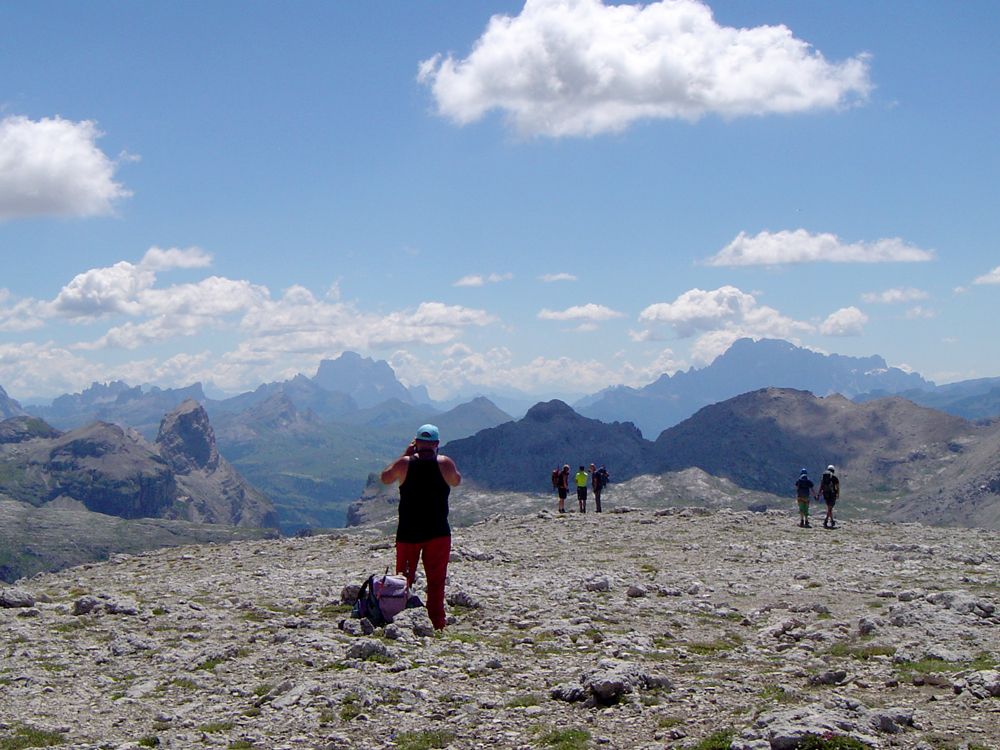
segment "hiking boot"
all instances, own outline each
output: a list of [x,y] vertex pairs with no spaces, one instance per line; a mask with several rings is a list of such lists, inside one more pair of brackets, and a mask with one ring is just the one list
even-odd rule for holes
[[812,528],[810,523],[807,520],[804,524],[804,527],[807,528]]
[[805,522],[801,519],[800,518],[799,527],[801,528],[805,527]]

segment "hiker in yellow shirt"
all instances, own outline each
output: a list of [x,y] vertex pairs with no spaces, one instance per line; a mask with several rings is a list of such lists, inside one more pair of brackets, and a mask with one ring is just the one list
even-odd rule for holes
[[579,509],[581,513],[585,513],[586,509],[588,486],[590,478],[584,466],[580,464],[578,472],[575,475],[575,481],[577,489],[577,493],[579,504]]

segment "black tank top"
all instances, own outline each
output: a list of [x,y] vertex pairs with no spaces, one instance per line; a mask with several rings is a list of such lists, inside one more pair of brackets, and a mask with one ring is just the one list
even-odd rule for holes
[[400,493],[399,514],[396,540],[402,542],[423,542],[437,537],[450,536],[450,527],[448,522],[450,486],[443,478],[436,456],[430,459],[421,459],[413,456],[408,464],[406,478],[399,488]]

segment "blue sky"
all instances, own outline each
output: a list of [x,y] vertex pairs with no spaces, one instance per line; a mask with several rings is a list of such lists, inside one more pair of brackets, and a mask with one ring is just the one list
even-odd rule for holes
[[881,356],[938,382],[1000,375],[1000,352],[991,326],[1000,309],[1000,138],[1000,54],[993,43],[1000,7],[992,1],[896,3],[673,2],[610,5],[591,0],[474,3],[46,2],[0,4],[0,386],[20,400],[47,398],[111,379],[170,387],[201,381],[230,394],[306,372],[346,350],[389,361],[407,384],[426,384],[435,398],[510,389],[568,397],[620,383],[642,386],[665,372],[705,365],[741,336],[783,338],[823,352]]

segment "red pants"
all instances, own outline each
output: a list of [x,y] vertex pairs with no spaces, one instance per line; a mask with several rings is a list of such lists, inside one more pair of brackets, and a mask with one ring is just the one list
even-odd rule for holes
[[451,545],[451,536],[443,536],[420,542],[396,542],[396,572],[407,576],[408,582],[412,586],[415,580],[418,561],[422,554],[426,581],[428,614],[435,629],[443,629],[446,624],[446,619],[444,603],[446,577]]

